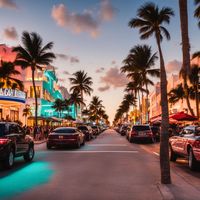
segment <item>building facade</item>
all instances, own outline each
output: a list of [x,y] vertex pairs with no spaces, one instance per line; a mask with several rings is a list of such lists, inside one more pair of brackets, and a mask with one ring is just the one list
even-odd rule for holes
[[[57,119],[59,122],[60,118],[65,118],[66,115],[70,116],[76,120],[76,114],[75,110],[74,105],[69,106],[69,108],[61,113],[57,112],[52,107],[55,100],[59,99],[63,100],[69,98],[69,94],[66,88],[58,86],[58,79],[55,72],[54,68],[50,66],[46,66],[43,71],[37,70],[35,72],[35,79],[36,89],[38,100],[38,113],[39,124],[43,124],[46,120]],[[20,121],[25,125],[25,117],[23,117],[23,110],[27,105],[31,110],[32,116],[29,116],[28,125],[33,125],[34,121],[35,109],[35,99],[33,87],[32,82],[32,72],[30,68],[23,70],[18,66],[14,67],[21,73],[18,75],[14,75],[14,78],[18,79],[22,81],[24,85],[24,91],[14,90],[9,89],[11,88],[0,88],[0,120],[7,119],[13,121]],[[0,60],[13,62],[16,58],[16,54],[12,52],[12,48],[10,48],[4,45],[0,45]]]

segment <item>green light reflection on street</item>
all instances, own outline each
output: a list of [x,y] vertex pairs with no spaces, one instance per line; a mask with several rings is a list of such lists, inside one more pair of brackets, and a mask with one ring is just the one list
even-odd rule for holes
[[51,169],[49,164],[44,162],[33,162],[25,167],[20,169],[13,173],[0,179],[0,199],[11,197],[15,195],[26,191],[32,189],[32,188],[49,182],[53,174],[53,170]]

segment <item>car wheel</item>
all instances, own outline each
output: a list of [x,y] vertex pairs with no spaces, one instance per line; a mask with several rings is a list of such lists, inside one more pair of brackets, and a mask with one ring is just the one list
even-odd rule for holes
[[80,140],[78,140],[76,146],[78,148],[82,147],[81,146],[81,144]]
[[47,142],[47,146],[46,144],[47,149],[51,149],[51,144],[50,146]]
[[198,163],[195,158],[193,152],[192,148],[189,149],[188,162],[189,168],[192,170],[196,170],[197,168]]
[[132,143],[133,143],[133,138],[129,137],[129,142]]
[[83,139],[83,142],[82,144],[84,147],[85,143],[85,139]]
[[28,151],[24,156],[24,160],[27,162],[29,162],[33,160],[35,152],[34,149],[35,148],[31,145],[30,147],[29,145],[29,150]]
[[5,160],[4,161],[3,166],[4,164],[4,168],[9,169],[10,167],[11,169],[14,164],[14,151],[12,150],[11,149],[8,153],[8,154]]
[[171,146],[169,146],[169,160],[173,162],[175,162],[177,159],[177,155],[173,150]]

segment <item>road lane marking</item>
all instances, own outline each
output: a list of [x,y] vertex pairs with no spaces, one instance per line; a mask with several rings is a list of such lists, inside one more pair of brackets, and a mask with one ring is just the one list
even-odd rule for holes
[[51,152],[54,153],[138,153],[138,151],[53,151],[55,152]]
[[155,155],[160,156],[159,153],[155,152],[153,152]]
[[125,144],[89,144],[86,146],[128,146]]

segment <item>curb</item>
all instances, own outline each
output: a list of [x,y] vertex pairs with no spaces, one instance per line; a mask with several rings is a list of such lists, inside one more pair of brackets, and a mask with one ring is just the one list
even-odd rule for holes
[[170,190],[166,185],[158,183],[157,186],[163,198],[163,200],[175,200],[175,198],[171,191]]

